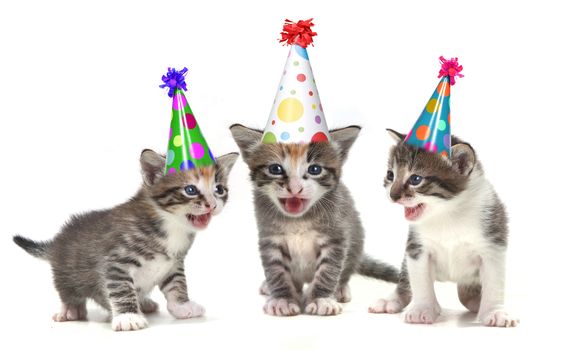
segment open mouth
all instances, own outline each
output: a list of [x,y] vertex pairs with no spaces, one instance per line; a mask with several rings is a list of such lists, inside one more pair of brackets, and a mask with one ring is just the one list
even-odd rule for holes
[[294,214],[298,214],[302,212],[306,207],[306,206],[309,201],[308,199],[305,199],[297,197],[291,197],[289,198],[279,198],[280,203],[287,213]]
[[404,207],[405,216],[407,220],[413,221],[418,219],[423,213],[425,208],[425,204],[421,203],[413,207]]
[[211,214],[209,211],[209,213],[198,215],[186,214],[187,218],[194,227],[199,228],[206,228],[208,225],[211,219]]

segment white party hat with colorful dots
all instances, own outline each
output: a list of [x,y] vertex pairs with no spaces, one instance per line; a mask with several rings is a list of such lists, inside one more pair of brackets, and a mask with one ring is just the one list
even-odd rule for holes
[[305,21],[301,20],[296,23],[286,19],[280,41],[291,46],[287,60],[274,102],[262,139],[262,143],[294,143],[327,142],[330,137],[319,96],[313,75],[306,47],[312,43],[312,37],[318,34],[310,30],[313,24],[311,19]]

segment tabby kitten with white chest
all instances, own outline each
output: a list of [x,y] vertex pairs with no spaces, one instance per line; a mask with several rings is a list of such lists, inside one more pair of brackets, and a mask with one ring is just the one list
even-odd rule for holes
[[144,182],[138,193],[128,201],[111,209],[91,212],[73,216],[52,241],[38,242],[19,236],[14,237],[15,243],[32,255],[48,261],[52,267],[54,282],[62,303],[62,309],[52,317],[57,322],[86,319],[86,300],[92,299],[112,314],[111,327],[117,331],[137,330],[148,326],[144,314],[156,311],[159,306],[147,296],[154,287],[158,286],[167,300],[167,310],[176,318],[181,319],[202,316],[205,309],[189,299],[184,269],[184,259],[193,242],[196,232],[205,229],[213,216],[220,213],[228,199],[227,178],[238,154],[232,153],[219,157],[213,166],[190,169],[175,174],[163,175],[166,158],[150,150],[144,150],[140,158]]
[[405,322],[434,324],[441,311],[434,289],[434,281],[451,281],[457,283],[459,300],[468,310],[478,313],[478,318],[485,326],[512,327],[517,325],[518,320],[507,312],[504,304],[505,262],[508,237],[507,216],[504,206],[490,183],[485,177],[483,168],[472,146],[452,136],[451,160],[441,156],[410,145],[404,142],[405,135],[389,129],[389,133],[397,142],[390,152],[388,173],[384,179],[388,197],[396,203],[403,205],[405,218],[409,221],[409,233],[403,265],[397,288],[388,299],[381,299],[368,309],[374,313],[399,313],[412,301],[412,304],[405,314]]
[[[364,234],[360,219],[348,190],[341,181],[341,168],[360,130],[355,126],[330,131],[331,142],[291,143],[287,144],[281,143],[265,144],[261,142],[263,132],[236,124],[231,127],[231,132],[242,153],[243,160],[248,164],[253,185],[255,211],[259,235],[259,248],[266,279],[261,289],[262,293],[269,295],[264,308],[267,315],[290,316],[300,314],[302,304],[306,313],[316,315],[335,315],[341,312],[340,302],[348,302],[351,298],[348,282],[352,274],[357,273],[391,282],[397,282],[398,272],[394,267],[377,262],[363,255]],[[307,282],[309,288],[303,290]]]

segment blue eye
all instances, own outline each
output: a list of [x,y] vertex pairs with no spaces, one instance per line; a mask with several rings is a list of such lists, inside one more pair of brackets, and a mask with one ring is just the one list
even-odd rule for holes
[[190,196],[195,196],[199,194],[199,192],[195,185],[186,185],[184,189],[186,194]]
[[308,168],[308,173],[312,175],[319,175],[322,171],[322,167],[318,165],[310,165]]
[[215,194],[216,192],[219,196],[220,195],[224,194],[225,190],[224,186],[220,184],[217,184],[215,187]]
[[390,170],[387,173],[387,180],[390,181],[394,181],[394,172]]
[[423,178],[424,177],[414,174],[412,175],[411,175],[408,181],[410,185],[415,186],[419,185],[422,182]]
[[283,167],[279,164],[271,164],[268,169],[271,174],[276,175],[282,175],[284,172]]

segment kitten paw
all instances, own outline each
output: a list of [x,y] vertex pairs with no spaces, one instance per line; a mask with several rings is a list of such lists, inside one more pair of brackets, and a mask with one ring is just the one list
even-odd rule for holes
[[478,318],[483,325],[491,327],[515,327],[519,324],[519,319],[511,316],[503,309],[495,309],[483,313],[481,312],[479,313]]
[[111,324],[113,331],[132,331],[142,329],[147,327],[148,323],[146,319],[143,315],[134,313],[125,313],[113,317]]
[[185,319],[204,316],[205,312],[204,307],[192,301],[188,301],[188,302],[180,304],[175,302],[168,303],[167,308],[171,315],[178,319]]
[[263,281],[259,289],[259,291],[260,295],[269,296],[270,294],[269,287],[268,289],[267,282],[265,281]]
[[418,324],[432,324],[435,322],[441,311],[439,306],[427,305],[415,305],[405,313],[405,322],[409,323]]
[[369,305],[368,311],[371,313],[387,313],[391,314],[398,313],[402,311],[404,307],[399,300],[389,299],[380,299],[370,306]]
[[351,301],[351,294],[350,289],[348,285],[345,285],[338,288],[335,293],[335,297],[338,302],[342,303],[346,303]]
[[158,304],[149,298],[144,298],[140,303],[140,309],[143,313],[148,314],[158,311]]
[[274,316],[294,316],[300,314],[300,309],[299,305],[295,301],[291,299],[279,298],[269,298],[266,302],[263,308],[264,312],[269,315]]
[[314,315],[326,316],[331,315],[336,315],[342,313],[342,307],[337,301],[332,298],[316,298],[306,306],[306,313]]
[[53,320],[56,322],[61,322],[82,320],[86,320],[87,316],[87,311],[85,305],[73,305],[63,304],[60,312],[53,315]]

